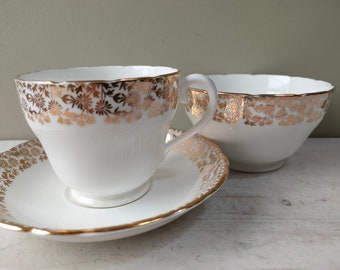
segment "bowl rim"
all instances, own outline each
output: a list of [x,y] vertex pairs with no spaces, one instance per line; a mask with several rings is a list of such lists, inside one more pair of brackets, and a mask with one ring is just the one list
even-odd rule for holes
[[[218,96],[223,96],[227,95],[228,96],[235,95],[243,97],[253,98],[260,97],[302,97],[307,96],[318,95],[327,93],[331,93],[335,91],[335,87],[333,84],[323,80],[318,80],[311,78],[308,77],[292,76],[280,74],[263,74],[261,73],[257,74],[235,73],[232,73],[228,74],[212,74],[206,75],[207,77],[213,81],[210,76],[228,76],[232,75],[245,76],[265,76],[286,77],[300,79],[305,79],[312,80],[316,82],[322,82],[330,85],[329,89],[325,90],[317,91],[313,92],[295,93],[287,93],[279,94],[275,93],[271,94],[267,93],[261,94],[255,94],[239,92],[217,91]],[[190,91],[201,92],[206,92],[206,90],[198,88],[199,87],[189,87]]]

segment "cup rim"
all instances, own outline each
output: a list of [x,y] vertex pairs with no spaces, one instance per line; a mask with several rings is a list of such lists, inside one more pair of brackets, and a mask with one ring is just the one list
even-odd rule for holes
[[[239,92],[231,92],[218,90],[217,92],[218,96],[223,96],[228,95],[226,96],[234,95],[251,98],[262,97],[299,97],[317,95],[326,93],[330,93],[335,91],[335,86],[332,84],[328,82],[322,80],[318,80],[307,77],[293,76],[278,74],[240,74],[234,73],[236,74],[212,74],[206,75],[210,80],[212,76],[228,76],[232,75],[243,76],[258,76],[256,75],[265,76],[287,77],[291,79],[293,78],[298,79],[305,79],[312,80],[316,82],[322,82],[328,84],[329,84],[329,88],[330,89],[311,92],[295,93],[284,93],[280,94],[276,93],[271,93],[255,94]],[[199,87],[189,87],[190,91],[201,92],[206,92],[206,90],[198,88]]]
[[[138,65],[107,65],[105,66],[90,66],[62,68],[50,69],[46,69],[18,74],[15,78],[15,82],[28,82],[32,83],[51,84],[57,84],[78,83],[109,83],[127,81],[146,80],[150,80],[165,76],[170,76],[179,75],[180,72],[179,69],[168,66],[160,66]],[[62,80],[58,81],[50,80],[34,80],[26,79],[22,78],[23,76],[30,75],[41,72],[54,71],[61,71],[81,69],[85,69],[108,68],[137,68],[153,68],[151,69],[159,68],[166,68],[173,71],[165,72],[158,75],[152,76],[143,76],[129,77],[109,80],[103,79],[95,80],[97,79],[81,80]]]

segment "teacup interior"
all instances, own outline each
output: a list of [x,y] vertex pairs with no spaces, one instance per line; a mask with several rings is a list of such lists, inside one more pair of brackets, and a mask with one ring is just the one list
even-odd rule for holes
[[327,82],[306,78],[285,76],[283,75],[260,75],[238,74],[231,74],[227,75],[212,75],[208,76],[215,84],[219,92],[258,95],[264,94],[285,95],[294,94],[298,95],[310,93],[324,92],[333,89],[333,85]]
[[53,69],[30,73],[20,75],[18,78],[20,80],[33,81],[49,81],[56,82],[79,81],[112,81],[122,79],[136,78],[149,77],[153,77],[170,74],[177,72],[179,70],[170,67],[154,66],[103,66],[99,67],[84,67],[64,69]]

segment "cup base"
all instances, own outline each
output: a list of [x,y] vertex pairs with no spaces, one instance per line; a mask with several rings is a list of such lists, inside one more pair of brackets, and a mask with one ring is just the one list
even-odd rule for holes
[[232,170],[244,172],[255,172],[253,173],[260,172],[266,172],[273,171],[278,169],[283,165],[285,161],[283,160],[281,160],[281,161],[269,163],[249,164],[248,163],[234,162],[231,161],[229,167]]
[[66,198],[73,203],[79,206],[94,208],[109,208],[121,206],[132,202],[140,198],[146,194],[149,190],[151,186],[151,179],[147,181],[147,182],[133,190],[122,194],[109,196],[95,196],[85,193],[77,191],[68,187],[66,188],[65,193]]

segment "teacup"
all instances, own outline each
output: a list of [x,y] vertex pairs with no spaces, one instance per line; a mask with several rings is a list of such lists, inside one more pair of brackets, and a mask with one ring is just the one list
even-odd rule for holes
[[[201,128],[211,120],[217,105],[217,94],[215,86],[207,77],[197,74],[190,75],[183,79],[179,88],[179,72],[176,68],[149,66],[103,66],[48,70],[20,75],[15,80],[22,108],[28,124],[42,144],[54,171],[67,188],[65,193],[69,199],[77,204],[90,207],[113,207],[131,202],[141,197],[149,190],[152,176],[167,153],[171,148],[197,133]],[[200,122],[170,142],[166,143],[167,133],[179,102],[185,102],[185,91],[190,85],[199,83],[208,89],[210,102],[207,106],[207,112]]]
[[[277,75],[261,75],[231,74],[229,75],[214,75],[208,76],[215,84],[218,90],[218,106],[212,121],[199,133],[217,142],[230,160],[230,169],[248,172],[262,172],[274,170],[282,166],[285,160],[296,152],[323,118],[329,105],[334,86],[326,82],[306,78]],[[193,123],[197,123],[206,110],[209,99],[205,90],[199,87],[194,87],[188,90],[188,100],[186,108],[186,112]]]

